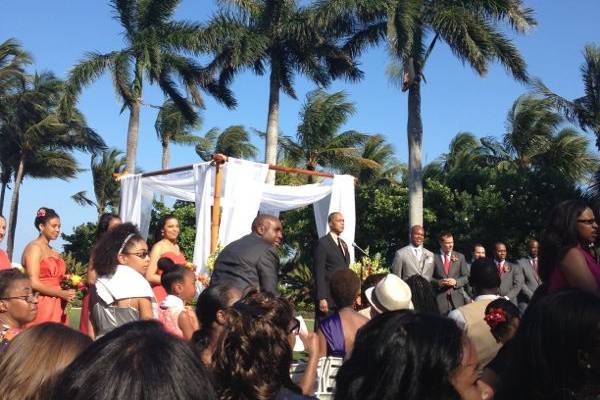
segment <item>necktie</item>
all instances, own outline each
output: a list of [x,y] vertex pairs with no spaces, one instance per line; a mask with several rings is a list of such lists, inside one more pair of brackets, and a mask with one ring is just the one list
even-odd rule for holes
[[342,244],[342,240],[338,238],[338,245],[340,249],[343,256],[345,257],[345,254],[344,249]]
[[446,275],[448,275],[450,268],[450,258],[449,254],[444,254],[444,270]]
[[504,272],[503,269],[504,261],[499,261],[497,267],[498,269],[498,273],[501,274]]

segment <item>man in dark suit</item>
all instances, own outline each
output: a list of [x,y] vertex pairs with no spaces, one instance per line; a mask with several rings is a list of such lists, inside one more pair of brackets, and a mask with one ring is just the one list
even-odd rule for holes
[[436,294],[436,299],[440,313],[445,314],[465,304],[465,300],[462,293],[459,289],[463,288],[468,282],[468,265],[463,254],[453,251],[454,241],[451,233],[447,232],[441,234],[439,238],[440,252],[435,255],[434,260],[434,269],[433,276],[431,281]]
[[499,294],[508,298],[512,302],[517,306],[517,296],[523,286],[524,278],[522,270],[517,264],[512,263],[507,260],[507,249],[505,244],[501,242],[497,242],[495,245],[494,257],[494,261],[497,267],[501,280]]
[[237,288],[242,291],[250,287],[258,288],[259,290],[278,294],[277,286],[279,266],[279,258],[276,250],[283,238],[281,221],[277,218],[269,215],[261,214],[253,221],[251,233],[227,245],[218,256],[215,262],[214,269],[211,279],[211,285],[221,284]]
[[330,278],[336,270],[349,267],[350,261],[348,246],[339,236],[344,231],[344,218],[342,214],[338,212],[334,212],[329,215],[328,220],[330,231],[328,234],[320,238],[314,251],[314,261],[313,270],[316,286],[316,315],[315,322],[327,316],[335,310],[336,306],[331,297],[330,293],[329,284]]

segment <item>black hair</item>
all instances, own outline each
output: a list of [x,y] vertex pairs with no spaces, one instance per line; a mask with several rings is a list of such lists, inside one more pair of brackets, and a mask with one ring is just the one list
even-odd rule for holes
[[40,207],[37,212],[36,217],[34,221],[34,225],[37,230],[39,231],[39,225],[41,224],[45,224],[50,220],[54,218],[60,218],[58,214],[52,209],[44,207]]
[[254,232],[254,233],[258,232],[258,228],[263,225],[266,221],[278,221],[278,218],[274,216],[267,214],[260,214],[255,217],[255,218],[252,223],[251,228],[252,232]]
[[485,246],[482,244],[478,242],[478,243],[473,244],[472,249],[472,251],[474,251],[476,247],[480,247],[484,248],[485,251]]
[[173,294],[172,286],[176,283],[182,282],[185,278],[186,273],[191,270],[186,269],[185,266],[175,263],[170,259],[166,257],[163,257],[158,260],[157,264],[158,268],[163,272],[161,276],[161,284],[165,289],[168,294]]
[[591,208],[589,204],[582,200],[568,200],[562,202],[555,206],[550,215],[540,237],[539,264],[539,271],[542,282],[549,283],[550,277],[560,261],[563,259],[568,250],[576,246],[580,242],[577,227],[577,218],[584,212],[586,208]]
[[206,369],[187,343],[165,331],[158,321],[136,321],[124,325],[110,332],[96,341],[75,359],[63,373],[59,379],[50,399],[91,400],[171,399],[176,400],[192,399],[203,400],[217,400]]
[[347,268],[336,270],[331,276],[329,284],[331,296],[333,300],[338,308],[348,307],[353,305],[360,291],[361,285],[360,279],[358,277],[353,271]]
[[481,258],[474,261],[471,265],[469,280],[469,284],[477,291],[494,289],[500,287],[501,281],[497,266],[491,258]]
[[381,280],[387,276],[387,273],[379,273],[377,274],[373,274],[366,277],[361,286],[361,303],[365,308],[369,306],[370,303],[365,294],[366,290],[371,287],[375,287]]
[[94,250],[94,268],[98,276],[111,276],[115,271],[118,264],[118,255],[121,253],[126,253],[134,247],[139,242],[144,240],[137,229],[137,227],[131,223],[124,223],[105,233],[101,238]]
[[11,268],[0,271],[0,297],[6,297],[8,289],[10,288],[15,281],[26,279],[30,278],[25,274],[19,270],[15,268]]
[[172,214],[167,214],[159,219],[156,225],[156,227],[154,233],[154,243],[156,243],[163,239],[163,234],[164,228],[168,220],[172,219],[176,219],[177,220],[176,216]]
[[101,238],[103,234],[107,232],[111,221],[114,219],[120,219],[120,217],[114,214],[110,213],[105,213],[100,216],[97,227],[96,234],[96,241],[97,241]]
[[414,274],[405,280],[411,291],[412,295],[412,301],[415,311],[436,314],[440,314],[439,308],[437,304],[431,283],[424,277],[418,274]]
[[582,365],[579,358],[582,352],[590,351],[600,332],[600,298],[597,294],[576,290],[565,290],[546,295],[528,307],[521,321],[515,337],[512,340],[514,351],[509,362],[510,368],[506,368],[500,378],[503,383],[496,399],[531,400],[560,400],[568,398],[577,398],[578,393],[584,385],[594,383],[587,373],[592,372]]
[[450,376],[461,364],[463,353],[463,332],[452,320],[438,315],[418,313],[407,310],[400,310],[381,314],[372,319],[358,331],[351,356],[341,367],[337,374],[335,400],[390,400],[394,399],[415,400],[459,400],[460,396],[451,383]]
[[202,350],[208,346],[213,329],[213,324],[216,320],[218,311],[226,309],[230,301],[230,287],[223,285],[212,285],[205,289],[199,296],[195,309],[196,315],[200,325],[200,329],[193,334],[192,340],[198,349]]
[[[509,300],[505,298],[499,298],[494,300],[487,305],[485,311],[485,319],[489,326],[492,333],[495,337],[504,337],[508,332],[510,325],[514,318],[520,318],[520,312],[517,306]],[[500,309],[505,316],[505,320],[501,322],[494,322],[494,318],[489,316],[495,311],[494,310]]]

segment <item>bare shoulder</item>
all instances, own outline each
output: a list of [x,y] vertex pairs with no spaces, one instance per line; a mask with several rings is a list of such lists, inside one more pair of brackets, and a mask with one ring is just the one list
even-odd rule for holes
[[566,252],[565,255],[561,261],[560,264],[564,266],[565,265],[578,264],[586,264],[585,258],[581,252],[577,247],[573,247]]

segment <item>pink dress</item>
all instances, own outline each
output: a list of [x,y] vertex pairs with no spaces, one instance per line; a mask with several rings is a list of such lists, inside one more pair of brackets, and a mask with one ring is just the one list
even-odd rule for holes
[[[594,278],[598,287],[600,288],[600,266],[591,254],[586,251],[579,245],[577,245],[577,248],[585,259],[588,267]],[[550,277],[549,282],[549,290],[552,291],[558,290],[570,287],[564,275],[557,265]]]
[[[167,252],[162,254],[159,258],[165,257],[168,258],[172,261],[177,264],[185,265],[186,261],[185,256],[181,253]],[[152,289],[155,295],[158,304],[161,304],[164,299],[166,298],[167,294],[166,290],[164,288],[161,284],[152,284]],[[157,270],[157,272],[160,276],[162,274],[162,270]]]
[[[67,317],[65,311],[66,304],[60,297],[46,296],[40,294],[38,300],[38,312],[36,318],[28,326],[39,324],[45,322],[54,322],[67,324]],[[66,266],[64,260],[58,256],[50,256],[41,260],[39,271],[39,279],[42,284],[57,289],[61,289],[60,284],[66,272]]]

